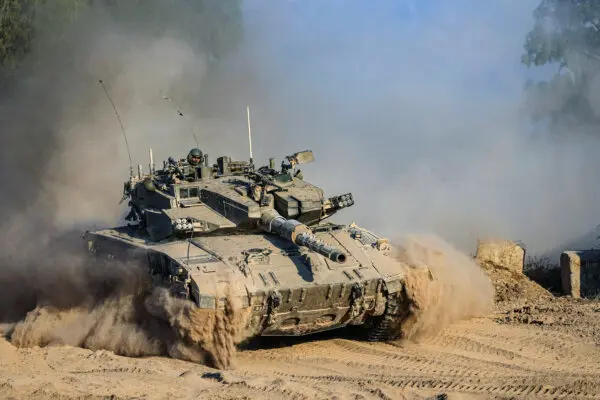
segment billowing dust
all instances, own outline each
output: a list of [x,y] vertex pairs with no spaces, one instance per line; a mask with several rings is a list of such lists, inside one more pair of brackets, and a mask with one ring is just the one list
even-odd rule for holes
[[[76,287],[61,286],[61,294],[57,297],[52,293],[36,293],[35,306],[12,324],[3,323],[3,331],[13,344],[20,347],[63,345],[77,346],[94,350],[110,350],[118,354],[128,356],[144,356],[161,355],[206,364],[223,370],[233,367],[236,346],[243,338],[243,329],[247,313],[234,298],[225,293],[226,307],[222,310],[200,310],[190,301],[172,297],[165,288],[152,287],[144,269],[133,264],[125,266],[117,266],[109,270],[129,273],[109,275],[107,269],[105,277],[85,277],[89,292],[83,297]],[[33,288],[21,287],[26,290]]]
[[427,235],[416,235],[406,237],[396,255],[397,258],[413,266],[408,272],[405,282],[405,287],[410,309],[409,315],[402,323],[400,327],[402,338],[416,341],[434,336],[451,324],[466,319],[482,316],[491,311],[494,304],[494,288],[489,278],[474,260],[438,237]]
[[[153,286],[145,267],[132,263],[125,264],[113,263],[110,268],[91,260],[80,258],[76,253],[65,250],[44,258],[44,262],[20,267],[17,273],[0,276],[1,301],[0,322],[2,330],[14,345],[21,347],[62,345],[76,346],[96,350],[111,350],[117,354],[134,357],[160,355],[206,364],[221,369],[234,367],[236,345],[246,338],[244,328],[250,310],[242,307],[228,292],[220,295],[227,299],[224,310],[200,310],[190,301],[172,297],[166,289]],[[440,239],[430,236],[409,236],[402,245],[402,249],[396,256],[411,265],[405,283],[410,312],[399,328],[404,339],[419,340],[437,334],[450,324],[460,320],[483,315],[493,307],[494,289],[488,277],[475,262]]]

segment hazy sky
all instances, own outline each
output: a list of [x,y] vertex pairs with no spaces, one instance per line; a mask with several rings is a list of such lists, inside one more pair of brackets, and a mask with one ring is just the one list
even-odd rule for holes
[[515,95],[526,78],[544,73],[539,69],[531,70],[522,65],[519,60],[526,34],[533,24],[532,12],[540,0],[482,2],[461,0],[449,2],[435,0],[413,1],[286,1],[276,4],[266,1],[246,0],[244,13],[249,34],[268,51],[278,54],[265,59],[270,74],[273,68],[283,75],[291,68],[297,85],[303,85],[305,80],[318,81],[324,89],[333,88],[340,84],[349,84],[349,88],[369,93],[379,92],[391,83],[406,83],[406,72],[412,77],[466,90],[476,95]]
[[305,167],[305,177],[324,188],[327,196],[349,192],[354,193],[357,205],[339,214],[338,220],[354,220],[389,237],[414,232],[437,233],[466,250],[472,250],[479,237],[497,236],[524,241],[533,252],[558,246],[595,226],[589,216],[600,213],[597,190],[588,182],[599,179],[595,153],[599,149],[596,140],[583,143],[575,139],[558,144],[547,137],[533,137],[520,109],[524,82],[528,79],[548,77],[557,67],[528,69],[520,63],[525,37],[534,22],[532,14],[539,0],[507,1],[374,1],[308,0],[286,1],[246,0],[244,4],[245,38],[238,50],[220,62],[217,78],[174,81],[173,89],[198,84],[198,95],[186,105],[194,119],[193,124],[205,150],[215,157],[224,153],[240,159],[248,156],[245,128],[245,106],[250,104],[252,113],[254,157],[260,161],[275,156],[278,163],[284,155],[307,148],[314,149],[317,162]]
[[[531,143],[527,123],[519,114],[523,86],[527,79],[548,77],[556,67],[528,69],[520,63],[525,36],[533,24],[532,12],[539,1],[375,1],[301,1],[273,2],[250,0],[245,2],[247,37],[230,76],[252,77],[232,85],[236,94],[231,109],[241,110],[245,101],[256,107],[254,147],[264,145],[266,153],[310,146],[316,153],[317,163],[307,167],[307,177],[325,185],[328,193],[353,191],[358,205],[344,214],[389,235],[414,230],[435,231],[465,248],[472,248],[477,237],[498,235],[527,241],[532,249],[551,247],[589,226],[584,214],[595,208],[590,198],[570,200],[554,191],[554,186],[581,170],[577,158],[587,151],[580,143],[560,147],[548,141]],[[549,227],[564,219],[565,231],[549,233]],[[564,151],[564,165],[551,161],[560,151]]]

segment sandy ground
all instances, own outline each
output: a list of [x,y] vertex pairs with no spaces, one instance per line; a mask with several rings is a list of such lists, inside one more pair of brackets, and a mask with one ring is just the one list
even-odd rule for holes
[[553,299],[535,303],[500,303],[491,316],[453,324],[437,337],[418,343],[371,343],[355,340],[343,331],[309,339],[264,339],[238,352],[234,369],[222,371],[193,363],[160,357],[132,358],[119,356],[107,351],[95,351],[65,346],[17,348],[4,340],[0,341],[0,394],[1,398],[100,399],[143,399],[190,398],[223,399],[243,398],[296,399],[383,399],[436,397],[441,398],[600,398],[600,335],[594,325],[600,315],[600,302]]

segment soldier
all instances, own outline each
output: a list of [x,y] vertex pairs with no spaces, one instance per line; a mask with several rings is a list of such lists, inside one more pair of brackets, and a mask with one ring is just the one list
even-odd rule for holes
[[196,148],[193,148],[188,154],[187,158],[188,164],[195,167],[199,165],[203,162],[203,155],[200,149]]
[[166,173],[169,176],[168,181],[174,183],[178,183],[182,181],[193,181],[196,176],[196,168],[202,165],[204,158],[201,150],[197,148],[192,148],[189,152],[186,159],[187,163],[183,162],[182,158],[180,162],[175,161],[172,157],[169,157],[167,166],[165,167]]

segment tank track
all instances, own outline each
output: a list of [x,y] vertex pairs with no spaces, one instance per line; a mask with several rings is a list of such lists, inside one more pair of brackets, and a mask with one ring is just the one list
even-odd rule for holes
[[383,314],[373,319],[367,328],[366,336],[366,340],[371,342],[380,341],[387,341],[396,339],[400,337],[401,333],[399,328],[403,320],[408,316],[409,310],[407,305],[404,300],[404,297],[400,291],[388,297],[386,308]]

